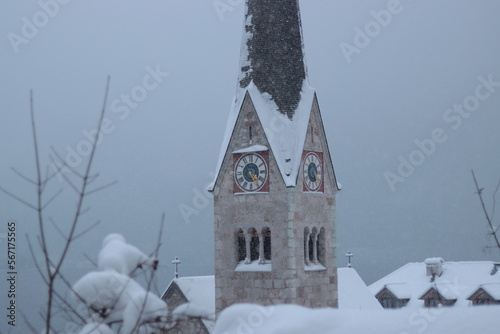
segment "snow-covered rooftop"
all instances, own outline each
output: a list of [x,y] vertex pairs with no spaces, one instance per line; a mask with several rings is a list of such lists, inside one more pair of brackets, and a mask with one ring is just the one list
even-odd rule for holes
[[369,290],[364,282],[358,274],[356,270],[352,268],[338,268],[338,287],[339,309],[348,310],[380,310],[383,308],[380,304]]
[[439,276],[432,277],[427,275],[427,265],[441,262],[438,257],[435,261],[429,260],[429,261],[417,263],[409,263],[370,285],[369,289],[374,296],[385,287],[400,299],[410,299],[406,307],[424,307],[424,301],[419,299],[431,288],[436,289],[444,298],[452,300],[457,300],[454,306],[468,306],[472,303],[466,299],[481,287],[485,288],[486,292],[489,287],[494,295],[500,297],[500,273],[496,272],[492,275],[495,262],[487,261],[453,262],[442,262],[443,273]]
[[[353,268],[338,268],[339,307],[343,309],[381,309],[380,305],[374,297],[369,291],[366,285],[361,278]],[[181,290],[189,302],[210,312],[215,313],[215,280],[214,276],[196,276],[194,277],[183,277],[173,280]]]
[[266,334],[305,334],[412,334],[416,333],[435,334],[451,333],[456,334],[498,334],[500,326],[500,306],[492,306],[468,308],[446,308],[418,310],[407,309],[389,310],[364,310],[322,309],[310,309],[294,305],[282,305],[265,307],[247,304],[239,304],[226,309],[220,315],[216,325],[214,334],[239,333]]
[[[204,310],[209,314],[215,314],[215,283],[214,276],[193,276],[191,277],[183,277],[173,280],[177,285],[189,302],[195,306]],[[211,331],[215,323],[211,320],[203,319],[204,325]]]

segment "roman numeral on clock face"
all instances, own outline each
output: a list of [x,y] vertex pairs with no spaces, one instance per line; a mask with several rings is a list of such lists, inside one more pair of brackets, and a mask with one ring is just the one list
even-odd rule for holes
[[317,154],[313,152],[309,152],[305,157],[303,163],[303,176],[305,189],[309,191],[317,191],[320,189],[322,182],[322,162]]
[[237,161],[235,165],[234,176],[235,174],[235,181],[239,189],[244,192],[256,192],[260,190],[267,181],[268,173],[266,161],[257,153],[249,153],[240,157]]

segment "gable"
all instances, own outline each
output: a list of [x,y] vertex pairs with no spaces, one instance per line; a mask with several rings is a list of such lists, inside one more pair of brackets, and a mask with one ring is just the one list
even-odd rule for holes
[[323,160],[325,164],[327,179],[330,183],[330,189],[340,190],[341,188],[337,182],[334,170],[332,157],[329,148],[325,130],[320,111],[318,100],[315,93],[311,109],[309,120],[306,131],[306,134],[303,151],[308,151],[323,152]]
[[[267,151],[269,150],[269,143],[266,136],[264,128],[258,116],[251,95],[246,93],[239,106],[233,106],[233,108],[237,108],[238,112],[231,114],[221,150],[215,178],[212,184],[207,187],[209,191],[214,190],[216,184],[220,185],[224,176],[228,175],[228,169],[232,166],[234,154]],[[230,122],[232,124],[230,129]]]
[[[269,94],[262,94],[255,85],[251,84],[247,88],[243,99],[239,99],[239,103],[233,105],[229,118],[216,170],[214,182],[208,186],[208,191],[213,191],[215,186],[219,183],[221,170],[227,162],[230,147],[244,148],[244,147],[232,144],[234,140],[239,140],[236,135],[236,131],[241,131],[243,113],[247,110],[246,105],[251,104],[263,131],[265,139],[277,164],[281,176],[286,187],[295,187],[297,183],[297,178],[301,164],[303,150],[311,118],[311,110],[316,110],[314,122],[324,141],[323,145],[324,153],[328,152],[329,165],[333,166],[326,141],[323,125],[320,118],[314,90],[305,82],[302,89],[300,102],[292,120],[281,113]],[[330,169],[331,179],[335,179],[332,166]],[[334,189],[338,189],[336,183]]]

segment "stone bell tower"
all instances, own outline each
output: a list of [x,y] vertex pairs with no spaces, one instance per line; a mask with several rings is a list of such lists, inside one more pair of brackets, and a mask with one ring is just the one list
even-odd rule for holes
[[337,307],[337,271],[335,260],[335,194],[340,190],[336,180],[315,90],[309,86],[303,48],[302,30],[298,0],[247,0],[237,92],[231,109],[214,181],[209,190],[214,194],[216,308],[218,312],[232,304],[246,302],[266,305],[287,303],[313,307]]

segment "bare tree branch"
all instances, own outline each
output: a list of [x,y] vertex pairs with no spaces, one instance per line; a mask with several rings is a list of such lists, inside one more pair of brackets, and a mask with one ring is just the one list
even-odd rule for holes
[[88,232],[96,226],[100,224],[101,223],[100,219],[93,224],[92,225],[81,232],[77,234],[73,237],[73,240],[75,240],[79,238]]
[[63,189],[61,189],[55,194],[42,206],[42,210],[43,210],[55,199],[62,193]]
[[[482,208],[490,230],[490,235],[492,235],[495,241],[497,247],[500,249],[500,242],[497,236],[495,227],[494,226],[486,208],[482,195],[482,191],[485,189],[479,187],[478,183],[473,170],[472,169],[472,174],[476,188],[478,196],[480,200]],[[497,191],[499,186],[497,184],[497,189],[495,193],[495,195]]]
[[84,194],[87,195],[87,196],[97,192],[101,190],[105,189],[114,185],[118,183],[117,181],[114,181],[108,184],[95,189],[87,192],[87,193]]
[[25,180],[30,183],[34,185],[38,184],[37,183],[21,173],[15,168],[11,168],[12,171]]
[[27,206],[36,211],[37,209],[37,207],[33,205],[19,197],[1,187],[0,186],[0,191],[4,192],[4,193],[22,203]]

